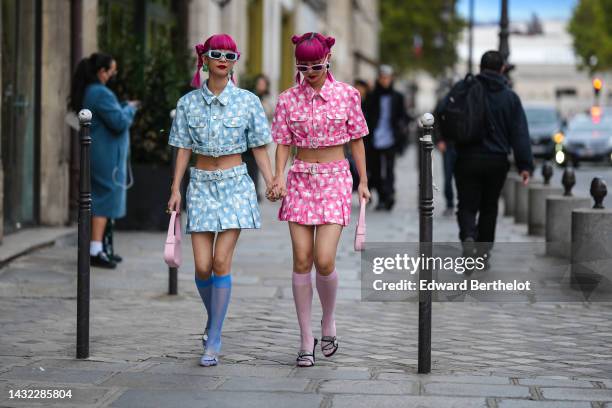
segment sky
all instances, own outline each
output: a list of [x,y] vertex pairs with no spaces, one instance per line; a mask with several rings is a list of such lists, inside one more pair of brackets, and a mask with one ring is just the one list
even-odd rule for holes
[[[571,15],[572,11],[578,0],[508,0],[509,8],[509,17],[511,21],[524,21],[529,19],[534,12],[542,19],[558,19],[567,20]],[[474,9],[476,22],[486,22],[499,21],[500,13],[501,0],[474,0]],[[457,8],[459,13],[467,18],[469,11],[469,0],[459,0]]]

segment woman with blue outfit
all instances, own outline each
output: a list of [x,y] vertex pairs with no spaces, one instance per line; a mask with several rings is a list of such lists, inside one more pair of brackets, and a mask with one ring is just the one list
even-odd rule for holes
[[[169,209],[179,212],[181,202],[180,185],[192,152],[197,154],[195,167],[190,167],[190,180],[186,196],[187,220],[186,233],[191,234],[195,265],[195,282],[207,313],[207,322],[204,329],[203,343],[204,352],[200,360],[202,366],[216,366],[221,348],[221,331],[231,295],[232,280],[230,272],[233,253],[242,228],[261,228],[261,220],[254,183],[248,174],[246,164],[242,162],[241,154],[250,148],[265,180],[268,193],[273,189],[271,165],[265,147],[272,139],[262,105],[257,96],[234,85],[233,76],[233,67],[240,55],[231,36],[224,34],[214,35],[195,47],[198,57],[198,69],[191,84],[197,88],[179,99],[169,138],[169,144],[178,148],[176,164],[171,195],[168,205]],[[202,68],[209,73],[209,78],[204,83],[200,83],[200,72]]]
[[125,217],[126,207],[127,162],[129,149],[129,132],[138,104],[135,100],[121,105],[114,94],[106,85],[117,73],[117,62],[109,55],[102,53],[95,53],[80,62],[74,74],[69,107],[75,112],[86,108],[92,112],[91,135],[92,141],[91,150],[92,229],[90,249],[91,265],[107,268],[115,268],[118,258],[111,257],[103,249],[102,239],[108,220]]

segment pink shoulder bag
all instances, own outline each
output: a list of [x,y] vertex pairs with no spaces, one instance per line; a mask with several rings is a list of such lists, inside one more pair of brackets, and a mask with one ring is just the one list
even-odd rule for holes
[[177,216],[177,211],[172,211],[171,214],[164,250],[164,260],[168,266],[176,268],[180,266],[182,257],[181,256],[181,227],[180,216]]
[[366,199],[362,198],[360,201],[360,212],[355,234],[354,249],[356,251],[363,251],[365,248],[365,242],[366,230],[365,215]]

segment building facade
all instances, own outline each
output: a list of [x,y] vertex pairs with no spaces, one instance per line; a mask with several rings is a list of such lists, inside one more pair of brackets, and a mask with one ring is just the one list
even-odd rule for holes
[[[557,107],[565,117],[571,117],[574,113],[587,110],[594,102],[592,78],[587,71],[578,69],[578,59],[573,50],[572,37],[567,31],[567,20],[543,20],[541,24],[541,33],[527,34],[527,23],[516,22],[511,25],[511,35],[509,39],[510,51],[509,61],[516,66],[511,75],[514,89],[525,103],[547,104]],[[475,25],[474,32],[473,67],[477,71],[481,56],[485,51],[498,48],[498,38],[499,26],[494,24]],[[466,73],[468,46],[467,31],[457,49],[461,59],[457,66],[457,72],[459,77]],[[612,94],[604,87],[600,103],[608,105],[612,102]],[[612,77],[608,74],[599,75],[606,85]],[[563,95],[569,90],[570,95]]]
[[52,0],[3,0],[0,12],[2,36],[0,47],[0,114],[1,128],[0,161],[0,241],[25,227],[66,225],[75,219],[78,182],[78,137],[66,124],[67,105],[72,71],[80,59],[98,50],[100,25],[111,26],[129,7],[138,17],[134,29],[144,47],[157,36],[180,32],[181,44],[173,44],[191,49],[212,33],[227,32],[235,38],[242,52],[241,60],[237,66],[237,78],[264,73],[270,78],[273,96],[293,85],[295,73],[291,35],[315,30],[336,37],[331,69],[339,80],[351,82],[357,77],[374,79],[378,57],[378,0]]

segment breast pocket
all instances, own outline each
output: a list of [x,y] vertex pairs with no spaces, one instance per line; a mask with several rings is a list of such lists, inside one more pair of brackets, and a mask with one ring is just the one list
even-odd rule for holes
[[208,118],[203,115],[188,115],[187,118],[189,129],[190,136],[195,143],[199,144],[208,144]]
[[326,111],[326,118],[327,130],[329,137],[339,137],[344,136],[347,132],[347,121],[348,117],[345,109],[338,109],[334,110]]
[[221,141],[220,139],[220,144],[224,145],[228,145],[239,144],[246,141],[245,135],[246,119],[243,115],[236,115],[232,116],[227,116],[223,118],[223,137]]
[[290,114],[289,119],[289,128],[294,135],[298,138],[306,138],[308,134],[308,127],[309,119],[308,115],[301,113],[297,113],[295,112]]

